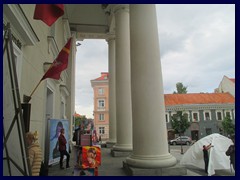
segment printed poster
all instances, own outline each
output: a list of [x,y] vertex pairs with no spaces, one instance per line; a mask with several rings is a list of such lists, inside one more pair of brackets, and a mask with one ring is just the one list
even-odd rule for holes
[[97,146],[83,146],[82,149],[82,166],[84,169],[91,168],[95,168],[101,165],[101,148]]
[[95,176],[96,172],[95,174],[95,169],[93,168],[84,169],[74,168],[74,176]]
[[[65,130],[65,137],[67,141],[66,147],[68,152],[69,152],[69,121],[64,119],[50,119],[49,122],[49,139],[49,165],[56,163],[58,163],[60,160],[60,153],[58,149],[58,138],[60,134],[60,131],[63,127]],[[63,157],[66,158],[66,156]]]

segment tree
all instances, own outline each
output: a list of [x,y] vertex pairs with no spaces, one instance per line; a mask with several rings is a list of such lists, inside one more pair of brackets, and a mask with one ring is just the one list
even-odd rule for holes
[[78,128],[82,123],[84,121],[87,119],[85,115],[81,115],[83,116],[75,116],[75,128]]
[[182,114],[182,111],[177,111],[177,114],[171,117],[171,123],[172,127],[175,131],[175,133],[180,135],[184,134],[185,131],[189,128],[190,124],[190,122],[188,120],[187,116],[184,114]]
[[176,84],[177,93],[175,90],[173,93],[174,94],[187,94],[187,86],[183,86],[183,83],[179,82]]
[[222,122],[222,126],[224,131],[226,135],[230,136],[235,133],[235,127],[232,121],[232,119],[231,119],[229,114],[227,114],[227,115]]

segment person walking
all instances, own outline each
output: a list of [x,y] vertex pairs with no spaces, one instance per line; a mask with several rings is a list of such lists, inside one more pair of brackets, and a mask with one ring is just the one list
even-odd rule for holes
[[39,176],[41,166],[42,158],[42,152],[39,144],[37,140],[39,138],[34,135],[38,133],[27,132],[29,133],[26,133],[26,142],[28,150],[29,162],[29,163],[31,170],[32,176]]
[[210,142],[210,144],[206,146],[207,145],[203,145],[203,155],[205,166],[205,172],[208,173],[208,169],[209,159],[209,155],[208,150],[212,147],[213,147],[211,144]]
[[231,138],[233,142],[233,144],[229,146],[229,147],[225,154],[228,156],[230,156],[230,166],[232,164],[234,170],[235,172],[235,136],[234,134]]
[[66,167],[67,168],[71,167],[69,165],[70,156],[66,149],[66,145],[67,143],[66,139],[64,135],[65,131],[63,127],[60,131],[60,134],[58,138],[59,145],[60,157],[60,169],[64,169],[63,164],[63,159],[65,154],[67,156]]

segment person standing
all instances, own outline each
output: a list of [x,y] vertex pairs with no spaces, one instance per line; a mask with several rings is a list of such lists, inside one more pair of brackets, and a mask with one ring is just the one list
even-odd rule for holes
[[71,167],[69,165],[70,156],[66,149],[66,145],[67,143],[66,139],[64,135],[65,131],[63,127],[60,131],[60,134],[58,138],[59,145],[60,157],[60,169],[64,169],[63,164],[63,159],[65,154],[67,157],[66,168],[67,168]]
[[235,135],[233,135],[231,139],[232,139],[233,143],[233,144],[229,146],[228,150],[226,151],[226,155],[229,156],[230,156],[230,165],[231,163],[235,172]]
[[203,155],[205,166],[205,172],[208,173],[208,169],[209,159],[209,155],[208,150],[212,147],[213,147],[211,144],[210,142],[210,144],[206,146],[207,145],[203,145]]
[[42,152],[36,136],[34,136],[34,134],[30,132],[26,133],[26,142],[28,150],[29,162],[29,163],[31,170],[32,176],[39,176],[41,166],[42,158]]

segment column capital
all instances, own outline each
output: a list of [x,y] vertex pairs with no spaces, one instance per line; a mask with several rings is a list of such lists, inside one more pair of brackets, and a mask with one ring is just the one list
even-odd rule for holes
[[105,40],[108,42],[114,40],[115,40],[115,34],[111,33],[109,33],[108,32],[107,37]]
[[129,4],[115,4],[117,5],[112,5],[111,7],[113,11],[115,14],[119,12],[125,12],[123,11],[128,12],[129,12]]

